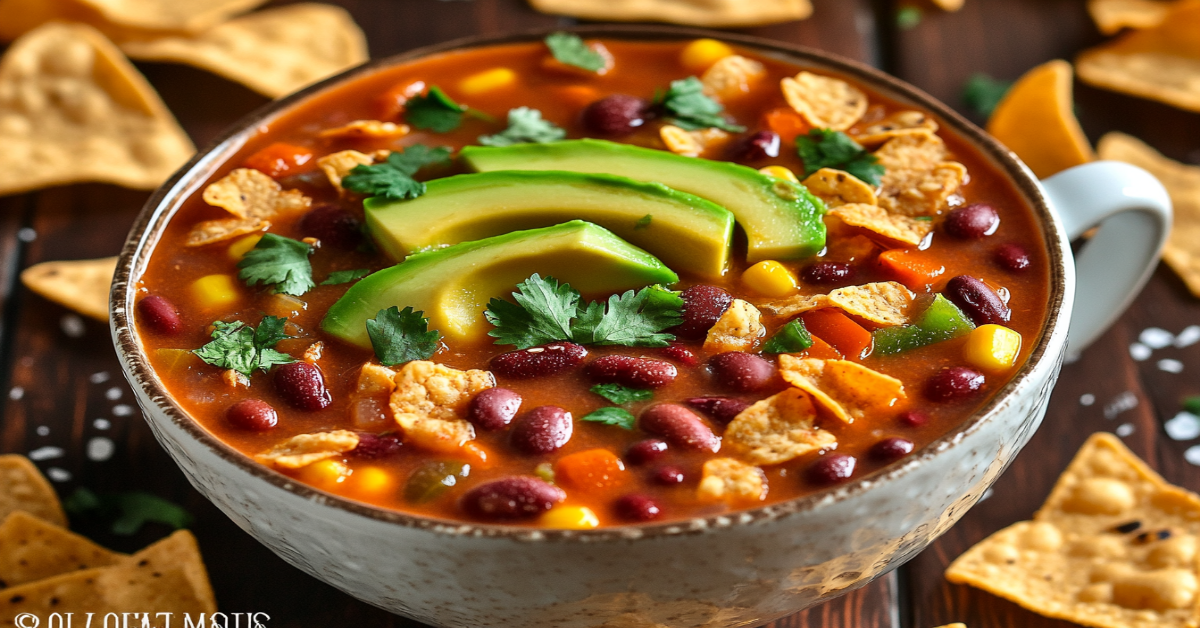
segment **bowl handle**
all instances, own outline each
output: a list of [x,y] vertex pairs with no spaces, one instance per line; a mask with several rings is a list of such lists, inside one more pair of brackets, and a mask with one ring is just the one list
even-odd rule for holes
[[1046,179],[1042,183],[1071,240],[1075,240],[1094,227],[1100,228],[1075,254],[1077,277],[1073,310],[1070,323],[1067,356],[1076,355],[1099,336],[1116,320],[1138,293],[1153,271],[1171,228],[1172,205],[1166,190],[1156,178],[1141,168],[1115,161],[1100,161],[1071,168]]

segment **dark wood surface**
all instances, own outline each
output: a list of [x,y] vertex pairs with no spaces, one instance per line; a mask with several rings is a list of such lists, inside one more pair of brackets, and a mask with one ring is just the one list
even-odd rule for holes
[[[229,612],[266,612],[272,626],[417,626],[348,597],[291,568],[256,543],[195,492],[150,435],[119,372],[106,327],[80,318],[24,290],[15,280],[20,269],[41,261],[115,255],[148,194],[90,183],[0,199],[0,379],[6,382],[0,440],[2,451],[26,453],[46,447],[61,447],[63,455],[38,462],[64,496],[82,485],[98,491],[145,490],[185,505],[191,513],[222,610]],[[1200,305],[1169,270],[1162,266],[1131,310],[1076,363],[1065,366],[1044,425],[992,493],[930,549],[893,574],[844,598],[771,624],[780,628],[931,627],[964,620],[972,628],[1069,626],[1044,619],[985,593],[946,583],[941,574],[950,560],[987,534],[1031,515],[1080,443],[1093,431],[1122,429],[1127,443],[1174,483],[1200,490],[1200,469],[1185,462],[1182,453],[1190,444],[1168,440],[1160,425],[1178,410],[1181,396],[1200,393],[1192,368],[1200,368],[1200,345],[1156,351],[1149,361],[1135,362],[1127,349],[1144,328],[1156,326],[1175,333],[1200,320]],[[1087,16],[1083,0],[968,0],[963,11],[949,15],[928,8],[920,25],[904,32],[895,28],[895,4],[888,0],[813,0],[817,10],[810,20],[745,31],[823,49],[880,66],[960,108],[960,86],[973,71],[1011,79],[1037,63],[1056,57],[1067,58],[1101,39]],[[467,35],[505,32],[572,22],[533,12],[520,0],[343,0],[367,33],[373,57]],[[1150,102],[1078,86],[1079,112],[1092,140],[1110,130],[1130,131],[1176,159],[1200,162],[1200,116]],[[246,89],[201,71],[176,65],[142,64],[142,68],[199,146],[265,100]],[[78,529],[117,550],[132,551],[168,532],[152,524],[134,537],[113,537],[98,523],[83,522]],[[117,447],[111,458],[93,461],[86,453],[94,438],[110,438]],[[1105,410],[1128,392],[1138,403],[1110,419]],[[1179,359],[1186,367],[1178,375],[1158,369],[1158,359]],[[1084,394],[1095,397],[1091,406],[1080,403]]]

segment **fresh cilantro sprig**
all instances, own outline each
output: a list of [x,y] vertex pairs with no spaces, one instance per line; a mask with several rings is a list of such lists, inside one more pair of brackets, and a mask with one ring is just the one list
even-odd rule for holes
[[571,336],[574,341],[581,344],[659,347],[667,346],[676,336],[662,331],[682,323],[683,300],[679,295],[657,286],[650,286],[635,292],[630,290],[620,295],[610,295],[606,306],[598,302],[590,302],[571,327]]
[[671,82],[669,89],[656,100],[656,104],[664,110],[671,117],[674,124],[686,130],[694,130],[713,127],[732,132],[744,131],[745,127],[728,122],[721,114],[725,110],[722,105],[703,93],[704,85],[697,77],[693,76]]
[[332,272],[320,285],[338,285],[348,283],[364,277],[370,273],[370,269],[352,269]]
[[807,134],[796,137],[798,155],[804,161],[805,177],[823,168],[832,168],[845,171],[859,179],[872,185],[878,185],[885,170],[877,158],[843,132],[829,129],[813,129]]
[[383,365],[390,366],[402,364],[415,360],[424,360],[430,358],[437,351],[441,333],[436,330],[428,330],[428,319],[424,317],[424,311],[416,311],[410,306],[401,311],[394,306],[385,310],[379,311],[374,319],[366,321],[367,332],[377,357]]
[[248,377],[256,370],[268,371],[272,366],[297,362],[292,356],[275,350],[275,344],[284,339],[291,338],[284,330],[287,319],[273,316],[265,316],[256,329],[240,321],[230,323],[219,321],[213,323],[212,340],[193,352],[203,361],[219,368],[235,370]]
[[582,421],[593,422],[620,427],[627,430],[632,430],[636,424],[636,417],[630,412],[623,408],[612,406],[600,408],[580,418]]
[[547,36],[544,41],[554,58],[561,63],[577,67],[596,73],[605,67],[606,61],[602,55],[587,45],[578,35],[564,32],[556,32]]
[[553,123],[543,119],[540,110],[525,107],[520,107],[509,110],[507,118],[509,127],[499,133],[491,135],[480,136],[478,140],[481,145],[499,147],[523,143],[547,143],[557,141],[566,137],[566,131]]
[[638,401],[647,401],[653,398],[653,391],[648,389],[629,388],[619,384],[611,383],[607,384],[598,384],[590,388],[590,391],[600,396],[617,405],[623,405]]
[[463,116],[467,108],[448,97],[437,85],[429,87],[425,94],[419,94],[410,98],[405,104],[405,117],[407,122],[417,129],[431,130],[438,133],[444,133],[455,130],[461,124]]
[[1014,82],[995,79],[985,73],[977,72],[968,79],[962,88],[961,99],[968,108],[983,118],[989,117],[1012,86]]
[[274,292],[300,296],[315,286],[312,276],[312,268],[308,258],[314,250],[308,243],[266,232],[253,248],[245,254],[237,266],[240,270],[238,276],[250,286],[261,284],[274,286]]
[[431,148],[421,144],[415,144],[408,147],[403,151],[391,153],[384,163],[356,166],[342,181],[342,186],[346,189],[366,195],[382,197],[392,200],[401,200],[420,197],[426,190],[425,183],[417,181],[412,177],[424,166],[448,162],[452,151],[447,147]]
[[517,285],[517,292],[512,293],[516,304],[497,298],[491,299],[485,312],[485,318],[496,327],[488,333],[497,339],[496,344],[510,344],[522,349],[550,342],[571,339],[571,321],[579,315],[581,295],[567,284],[561,284],[552,277],[542,278],[536,273]]
[[149,493],[138,491],[99,495],[84,487],[80,487],[63,501],[63,507],[72,517],[95,516],[112,519],[111,530],[114,535],[129,536],[137,533],[145,523],[159,523],[178,529],[189,526],[193,520],[192,516],[179,505]]

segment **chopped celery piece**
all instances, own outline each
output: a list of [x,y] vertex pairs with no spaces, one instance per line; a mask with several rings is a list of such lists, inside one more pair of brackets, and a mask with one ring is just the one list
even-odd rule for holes
[[777,354],[798,352],[810,348],[813,343],[811,336],[800,319],[794,319],[783,326],[763,346],[763,353]]
[[956,306],[939,293],[913,324],[879,329],[873,333],[874,343],[874,353],[881,355],[893,355],[968,334],[976,327]]
[[404,496],[407,501],[415,504],[426,503],[439,497],[464,478],[470,474],[470,465],[456,461],[432,461],[419,468],[411,474],[404,488]]

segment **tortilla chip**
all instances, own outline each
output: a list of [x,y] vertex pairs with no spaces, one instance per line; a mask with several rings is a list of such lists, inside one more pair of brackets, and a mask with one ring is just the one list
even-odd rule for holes
[[764,465],[779,464],[811,452],[836,445],[837,439],[833,434],[815,427],[816,412],[809,394],[793,388],[759,401],[740,413],[727,427],[722,437],[723,448],[730,453],[754,464]]
[[701,79],[706,93],[723,101],[731,100],[749,93],[753,86],[766,76],[766,70],[762,63],[739,55],[730,55],[720,59],[706,70]]
[[54,23],[39,28],[16,41],[0,62],[0,189],[0,196],[49,186],[88,181],[100,181],[138,189],[155,189],[192,155],[195,148],[148,83],[107,39],[95,30],[83,25]]
[[0,586],[10,587],[79,570],[109,566],[118,563],[124,556],[101,547],[81,536],[22,511],[14,511],[0,525]]
[[705,462],[702,468],[702,478],[697,489],[697,497],[704,501],[724,501],[732,503],[758,501],[765,499],[768,489],[766,476],[761,469],[732,458],[715,458]]
[[959,11],[963,6],[966,0],[933,0],[934,3],[940,8],[946,11]]
[[305,210],[311,205],[311,198],[296,190],[283,190],[281,185],[269,176],[255,169],[241,168],[233,171],[221,179],[207,186],[203,193],[203,199],[208,204],[225,209],[237,218],[201,222],[193,228],[188,237],[187,246],[199,246],[235,237],[271,227],[271,220],[282,214],[290,214]]
[[755,26],[804,19],[811,15],[812,7],[809,0],[755,0],[751,3],[744,0],[607,0],[601,3],[594,0],[530,0],[530,5],[536,10],[544,13],[568,15],[589,20],[608,21],[655,21],[706,27],[736,27]]
[[846,172],[830,168],[822,168],[807,177],[802,183],[810,192],[822,199],[828,207],[832,208],[851,203],[857,203],[871,205],[876,205],[878,201],[874,191],[871,186]]
[[22,271],[21,280],[26,287],[45,298],[104,323],[109,320],[109,299],[112,280],[116,269],[118,257],[90,260],[40,262]]
[[234,16],[264,4],[266,0],[74,0],[80,3],[93,8],[113,23],[142,29],[198,32],[215,26]]
[[243,84],[269,97],[279,97],[364,62],[368,57],[364,35],[344,9],[326,4],[296,4],[253,13],[218,25],[210,30],[190,36],[173,36],[122,40],[120,46],[133,59],[184,63],[202,68]]
[[907,110],[894,113],[879,121],[875,122],[852,134],[852,138],[861,145],[868,146],[879,145],[897,136],[925,133],[923,132],[935,133],[939,127],[936,121],[927,113],[918,111]]
[[898,136],[888,141],[874,153],[886,170],[880,181],[879,205],[891,212],[909,216],[930,216],[938,214],[946,207],[949,197],[958,191],[966,177],[966,169],[962,164],[946,160],[948,154],[941,138],[928,131]]
[[67,520],[54,490],[48,481],[28,458],[17,454],[0,455],[0,517],[6,517],[16,511],[24,511],[50,523],[63,527],[67,527]]
[[472,424],[460,417],[465,406],[474,395],[495,385],[495,378],[490,372],[476,369],[463,371],[428,361],[413,361],[404,365],[395,376],[396,386],[389,403],[393,416],[403,432],[405,442],[436,451],[454,452],[476,437]]
[[1200,112],[1200,0],[1178,0],[1158,26],[1130,32],[1113,41],[1085,51],[1077,59],[1077,70],[1082,80],[1095,86],[1163,102],[1187,110]]
[[1164,482],[1114,436],[1100,432],[1087,440],[1032,521],[1020,522],[992,535],[956,559],[945,573],[948,581],[972,585],[1013,601],[1035,613],[1098,628],[1195,627],[1200,621],[1198,609],[1197,539],[1200,534],[1200,497]]
[[949,624],[938,627],[936,628],[967,628],[967,626],[959,621],[955,623]]
[[836,130],[845,130],[851,127],[861,118],[868,108],[868,98],[866,94],[846,81],[802,71],[794,77],[786,77],[781,80],[781,89],[786,100],[790,106],[815,128],[828,128]]
[[323,138],[352,139],[377,138],[392,138],[401,137],[409,133],[410,129],[407,125],[375,120],[357,120],[339,127],[322,130],[318,135]]
[[902,381],[853,362],[842,360],[827,360],[799,358],[783,353],[780,357],[780,372],[784,380],[812,395],[818,404],[830,411],[838,418],[848,423],[888,411],[906,397]]
[[669,150],[676,154],[692,157],[700,156],[709,151],[725,145],[732,138],[727,132],[716,128],[708,128],[691,131],[672,125],[664,125],[660,130],[660,138]]
[[708,332],[703,348],[710,353],[721,353],[735,351],[750,351],[765,333],[765,328],[761,321],[761,313],[755,306],[741,299],[734,299],[728,308]]
[[386,160],[391,151],[379,150],[369,155],[355,150],[344,150],[321,157],[317,160],[317,164],[326,175],[331,184],[338,190],[339,194],[344,193],[341,182],[354,168],[360,165],[372,165]]
[[1061,60],[1053,60],[1030,70],[1018,80],[1001,101],[988,121],[987,130],[1021,158],[1039,178],[1045,178],[1071,167],[1095,160],[1095,155],[1073,111],[1072,86],[1072,70],[1070,64]]
[[255,460],[262,464],[287,469],[298,469],[318,461],[331,458],[354,449],[358,444],[359,438],[356,433],[346,430],[336,430],[332,431],[297,435],[278,444],[266,452],[255,456]]
[[1143,29],[1158,26],[1169,12],[1174,0],[1089,0],[1088,9],[1099,30],[1106,35],[1112,35],[1125,28]]
[[811,310],[829,307],[836,307],[849,314],[882,326],[894,326],[909,323],[908,311],[915,297],[913,293],[901,284],[889,281],[872,283],[836,289],[825,295],[798,295],[763,305],[764,309],[775,315],[790,317]]
[[919,245],[934,228],[932,220],[921,220],[900,215],[890,214],[876,205],[855,203],[836,206],[829,213],[848,225],[867,229],[892,241],[910,245]]

